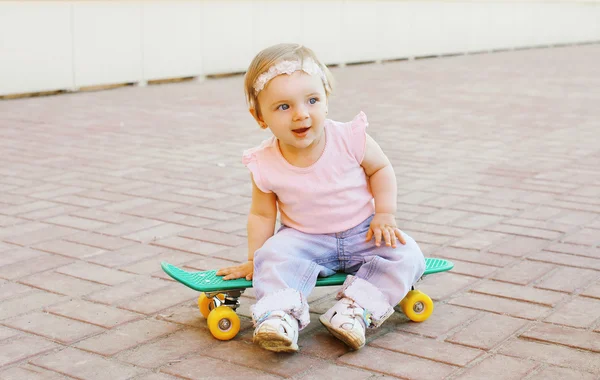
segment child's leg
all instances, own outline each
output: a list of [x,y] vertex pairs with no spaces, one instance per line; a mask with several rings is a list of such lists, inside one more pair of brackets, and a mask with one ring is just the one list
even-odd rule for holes
[[336,271],[335,238],[327,235],[317,235],[305,234],[291,228],[283,228],[266,242],[254,255],[254,263],[253,286],[256,292],[257,302],[252,308],[253,318],[256,327],[254,340],[263,347],[275,351],[296,351],[297,330],[305,327],[309,322],[309,312],[306,299],[314,287],[318,274],[331,275]]
[[369,313],[372,327],[377,327],[393,313],[393,307],[401,301],[411,288],[414,283],[421,277],[425,269],[425,262],[423,254],[414,239],[403,233],[406,242],[405,246],[398,243],[396,248],[384,246],[376,247],[373,241],[365,242],[361,233],[348,239],[354,241],[350,248],[352,256],[363,256],[363,263],[353,276],[348,276],[342,288],[338,294],[338,298],[349,298],[355,301]]

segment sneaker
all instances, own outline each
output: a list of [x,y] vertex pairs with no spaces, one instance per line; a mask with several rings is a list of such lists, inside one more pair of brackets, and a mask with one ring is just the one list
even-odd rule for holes
[[330,331],[330,333],[354,350],[358,350],[365,345],[365,334],[367,323],[365,315],[365,310],[352,300],[348,298],[342,298],[331,308],[319,318],[320,322]]
[[294,352],[298,351],[298,347],[297,343],[298,337],[298,321],[283,311],[273,311],[260,318],[257,322],[253,337],[253,342],[267,350],[277,352]]

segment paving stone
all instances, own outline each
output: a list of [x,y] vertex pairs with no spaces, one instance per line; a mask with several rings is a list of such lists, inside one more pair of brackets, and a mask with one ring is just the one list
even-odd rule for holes
[[450,343],[438,341],[430,338],[425,338],[403,333],[392,333],[387,334],[380,338],[376,339],[369,343],[370,346],[381,348],[429,359],[439,362],[463,367],[484,353],[484,351]]
[[536,280],[555,268],[555,266],[551,264],[529,261],[528,259],[523,261],[519,261],[517,264],[503,268],[494,273],[490,277],[497,280],[512,283],[523,285],[526,285]]
[[505,355],[514,357],[531,359],[536,361],[554,365],[593,373],[597,375],[600,374],[600,361],[597,360],[599,354],[592,352],[579,350],[559,345],[554,345],[543,343],[525,341],[520,339],[516,339],[504,345],[500,348],[499,352]]
[[547,313],[550,308],[539,305],[512,300],[474,293],[468,293],[449,301],[450,304],[467,307],[479,310],[489,311],[501,314],[507,314],[511,316],[532,320],[540,317]]
[[178,325],[162,321],[148,319],[148,320],[135,321],[110,330],[102,334],[84,340],[74,345],[77,348],[107,356],[110,356],[127,349],[161,336],[174,332],[180,328]]
[[70,265],[63,266],[55,271],[74,277],[107,285],[115,285],[129,280],[133,280],[137,277],[132,274],[84,262],[76,262]]
[[120,325],[129,322],[143,318],[144,316],[139,314],[109,306],[77,299],[73,299],[68,302],[60,304],[56,304],[45,308],[45,311],[57,315],[95,325],[106,328],[112,328]]
[[514,237],[494,246],[490,248],[490,252],[495,253],[508,255],[513,256],[523,256],[532,253],[537,252],[549,244],[547,240],[537,239],[529,237],[522,237],[516,236]]
[[565,293],[561,293],[528,287],[488,280],[480,283],[472,288],[471,292],[484,294],[533,303],[549,306],[553,306],[555,305],[566,297]]
[[544,251],[534,254],[528,256],[528,259],[537,261],[553,263],[558,264],[580,268],[591,269],[595,270],[600,271],[600,259],[565,254],[546,251]]
[[544,321],[558,324],[584,328],[592,326],[596,320],[600,319],[600,300],[593,299],[589,298],[575,297],[567,303],[560,306],[548,317]]
[[100,333],[105,330],[100,327],[50,314],[41,312],[31,313],[7,320],[2,321],[3,324],[12,328],[28,332],[36,335],[40,335],[51,340],[64,344],[69,344],[82,339],[88,336]]
[[451,336],[445,341],[472,347],[488,350],[493,348],[511,336],[517,331],[526,325],[527,321],[507,316],[488,313],[484,313],[481,317],[468,325],[465,328]]
[[597,380],[597,375],[590,373],[572,369],[557,367],[553,366],[549,366],[538,372],[527,379],[532,380],[545,380],[550,379],[573,380]]
[[104,252],[103,249],[80,244],[78,244],[63,240],[54,240],[32,246],[36,249],[42,251],[80,259],[84,259]]
[[0,267],[0,278],[9,279],[18,279],[29,275],[64,266],[73,262],[73,259],[68,258],[56,255],[44,254],[31,259],[26,262],[20,261]]
[[48,340],[42,338],[24,335],[22,336],[18,336],[12,339],[0,341],[0,367],[14,363],[59,347],[59,345]]
[[177,376],[178,378],[195,379],[207,378],[211,374],[218,374],[218,377],[237,380],[257,379],[262,380],[272,380],[279,379],[282,377],[267,374],[262,371],[238,365],[227,360],[227,364],[223,366],[223,360],[200,356],[192,356],[172,365],[162,369],[163,372]]
[[32,311],[43,307],[49,305],[68,300],[65,296],[58,295],[42,291],[33,291],[25,294],[19,297],[3,301],[0,305],[0,320],[1,320]]
[[477,316],[481,314],[481,312],[467,308],[455,306],[447,304],[444,304],[439,306],[435,306],[433,314],[429,317],[427,321],[420,323],[413,323],[411,322],[403,324],[398,327],[399,330],[413,333],[432,338],[437,338],[444,335],[460,326],[464,325]]
[[540,323],[527,331],[523,332],[520,337],[543,342],[560,344],[571,347],[600,353],[600,334],[595,333],[579,329],[545,323]]
[[566,267],[559,267],[547,276],[542,278],[540,282],[535,283],[535,287],[539,288],[571,293],[588,286],[592,281],[600,276],[600,273],[592,270]]
[[131,366],[108,360],[103,357],[72,348],[66,348],[66,349],[37,358],[30,362],[40,367],[61,373],[80,379],[101,380],[109,378],[113,380],[124,380],[129,379],[142,372],[142,370]]
[[443,378],[455,372],[457,367],[392,351],[370,347],[364,347],[361,350],[344,355],[338,359],[339,363],[352,366],[370,371],[377,372],[403,378],[434,379],[438,379]]
[[44,290],[60,294],[71,296],[82,296],[94,292],[99,291],[106,288],[106,286],[98,283],[83,280],[52,271],[39,273],[20,279],[19,282],[24,284]]
[[415,288],[427,294],[434,300],[441,300],[457,293],[466,287],[476,282],[478,278],[450,273],[442,273],[426,277],[420,282],[415,285]]
[[65,379],[65,376],[56,372],[51,371],[35,366],[26,364],[18,367],[12,367],[4,371],[0,370],[0,379],[7,380],[20,380],[24,379],[31,380],[54,380]]
[[0,281],[0,301],[11,298],[14,298],[23,294],[34,291],[34,288],[20,284],[11,282],[5,281],[4,282]]
[[488,358],[487,358],[457,377],[457,379],[465,380],[470,379],[482,379],[487,378],[492,379],[499,378],[509,380],[511,379],[518,380],[525,378],[527,374],[536,368],[538,364],[531,361],[500,355],[494,355]]

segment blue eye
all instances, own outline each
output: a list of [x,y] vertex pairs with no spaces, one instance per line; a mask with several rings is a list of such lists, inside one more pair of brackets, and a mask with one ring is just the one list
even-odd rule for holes
[[319,99],[314,97],[309,99],[309,103],[314,105],[315,104],[317,103]]
[[278,109],[285,110],[289,109],[289,105],[287,104],[283,104],[279,106],[278,105]]

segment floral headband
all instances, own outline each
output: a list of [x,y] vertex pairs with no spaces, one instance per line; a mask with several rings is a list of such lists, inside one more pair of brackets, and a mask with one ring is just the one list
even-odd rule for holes
[[268,82],[278,75],[285,74],[290,75],[296,71],[303,71],[310,75],[318,75],[321,79],[327,91],[330,91],[330,87],[325,74],[319,65],[311,58],[306,58],[302,61],[281,61],[273,65],[265,72],[258,76],[254,84],[255,95],[258,95],[260,91],[262,91]]

